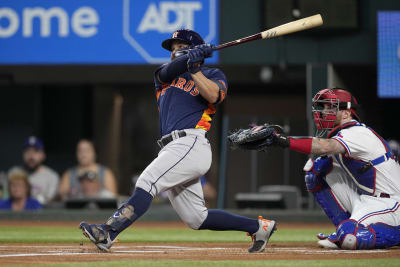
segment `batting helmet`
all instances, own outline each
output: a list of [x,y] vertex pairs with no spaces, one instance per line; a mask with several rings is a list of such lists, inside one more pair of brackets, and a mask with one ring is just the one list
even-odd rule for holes
[[[335,123],[337,116],[337,112],[340,110],[350,110],[352,116],[359,120],[360,118],[356,111],[359,107],[358,103],[354,96],[349,92],[345,90],[338,88],[331,89],[325,89],[321,90],[314,96],[312,101],[313,105],[312,109],[314,120],[317,130],[317,135],[321,136],[327,132],[335,127]],[[328,104],[329,108],[325,108],[325,104]]]
[[199,34],[194,31],[187,29],[181,29],[176,31],[172,34],[171,38],[167,39],[162,42],[162,47],[166,49],[167,50],[172,51],[172,50],[171,46],[173,41],[178,40],[188,44],[189,46],[193,46],[200,45],[205,43],[203,39]]

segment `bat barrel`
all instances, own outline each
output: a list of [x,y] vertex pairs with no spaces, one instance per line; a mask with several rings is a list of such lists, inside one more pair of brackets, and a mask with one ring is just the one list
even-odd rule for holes
[[225,48],[234,46],[248,42],[260,39],[267,39],[276,37],[308,29],[322,25],[323,21],[321,15],[317,14],[312,16],[301,19],[284,24],[256,34],[239,39],[218,45],[214,47],[214,50],[219,50]]

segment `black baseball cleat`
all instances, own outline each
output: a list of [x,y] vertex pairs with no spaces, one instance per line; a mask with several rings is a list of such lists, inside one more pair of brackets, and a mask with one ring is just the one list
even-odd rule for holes
[[84,221],[80,223],[79,227],[82,231],[84,236],[85,236],[94,244],[101,250],[104,251],[109,252],[110,249],[114,242],[114,240],[111,240],[109,232],[103,224],[89,224]]
[[271,220],[263,219],[263,217],[259,215],[258,219],[259,227],[258,231],[253,234],[252,235],[248,234],[252,238],[253,244],[248,250],[249,253],[259,253],[264,251],[267,244],[271,236],[277,229],[276,225],[277,225],[275,221]]

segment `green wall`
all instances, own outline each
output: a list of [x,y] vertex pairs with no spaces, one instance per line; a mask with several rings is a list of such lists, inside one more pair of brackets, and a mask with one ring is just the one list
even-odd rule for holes
[[[400,0],[358,0],[358,20],[359,26],[357,30],[336,31],[332,30],[307,30],[310,32],[297,33],[268,40],[260,40],[230,48],[221,51],[221,64],[265,64],[269,65],[288,64],[303,64],[309,62],[318,62],[323,63],[330,62],[336,64],[376,64],[376,15],[378,10],[400,10]],[[221,0],[220,17],[220,39],[221,43],[241,38],[264,30],[262,23],[262,6],[267,0]]]

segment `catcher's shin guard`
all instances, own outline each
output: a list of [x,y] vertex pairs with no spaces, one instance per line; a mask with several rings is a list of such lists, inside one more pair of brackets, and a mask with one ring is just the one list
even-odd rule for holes
[[350,218],[350,214],[341,207],[336,200],[334,195],[330,188],[325,181],[320,182],[323,184],[320,190],[313,192],[312,193],[314,197],[314,198],[324,211],[327,216],[332,222],[335,226],[337,226],[344,220],[346,220]]
[[337,240],[338,238],[340,248],[345,249],[351,250],[366,249],[370,249],[375,248],[376,242],[376,235],[374,230],[370,227],[366,227],[362,224],[360,224],[353,220],[346,220],[340,224],[337,229]]
[[323,158],[321,157],[312,162],[311,158],[306,164],[304,170],[306,171],[305,176],[305,180],[306,186],[308,191],[313,194],[314,198],[318,203],[324,211],[327,216],[332,222],[337,227],[342,221],[350,218],[350,214],[342,208],[340,204],[337,201],[334,194],[329,186],[326,182],[324,178],[325,173],[329,172],[331,168],[332,161],[328,158]]
[[400,226],[395,227],[382,223],[376,223],[369,225],[369,227],[368,228],[375,232],[375,248],[386,248],[400,245]]

